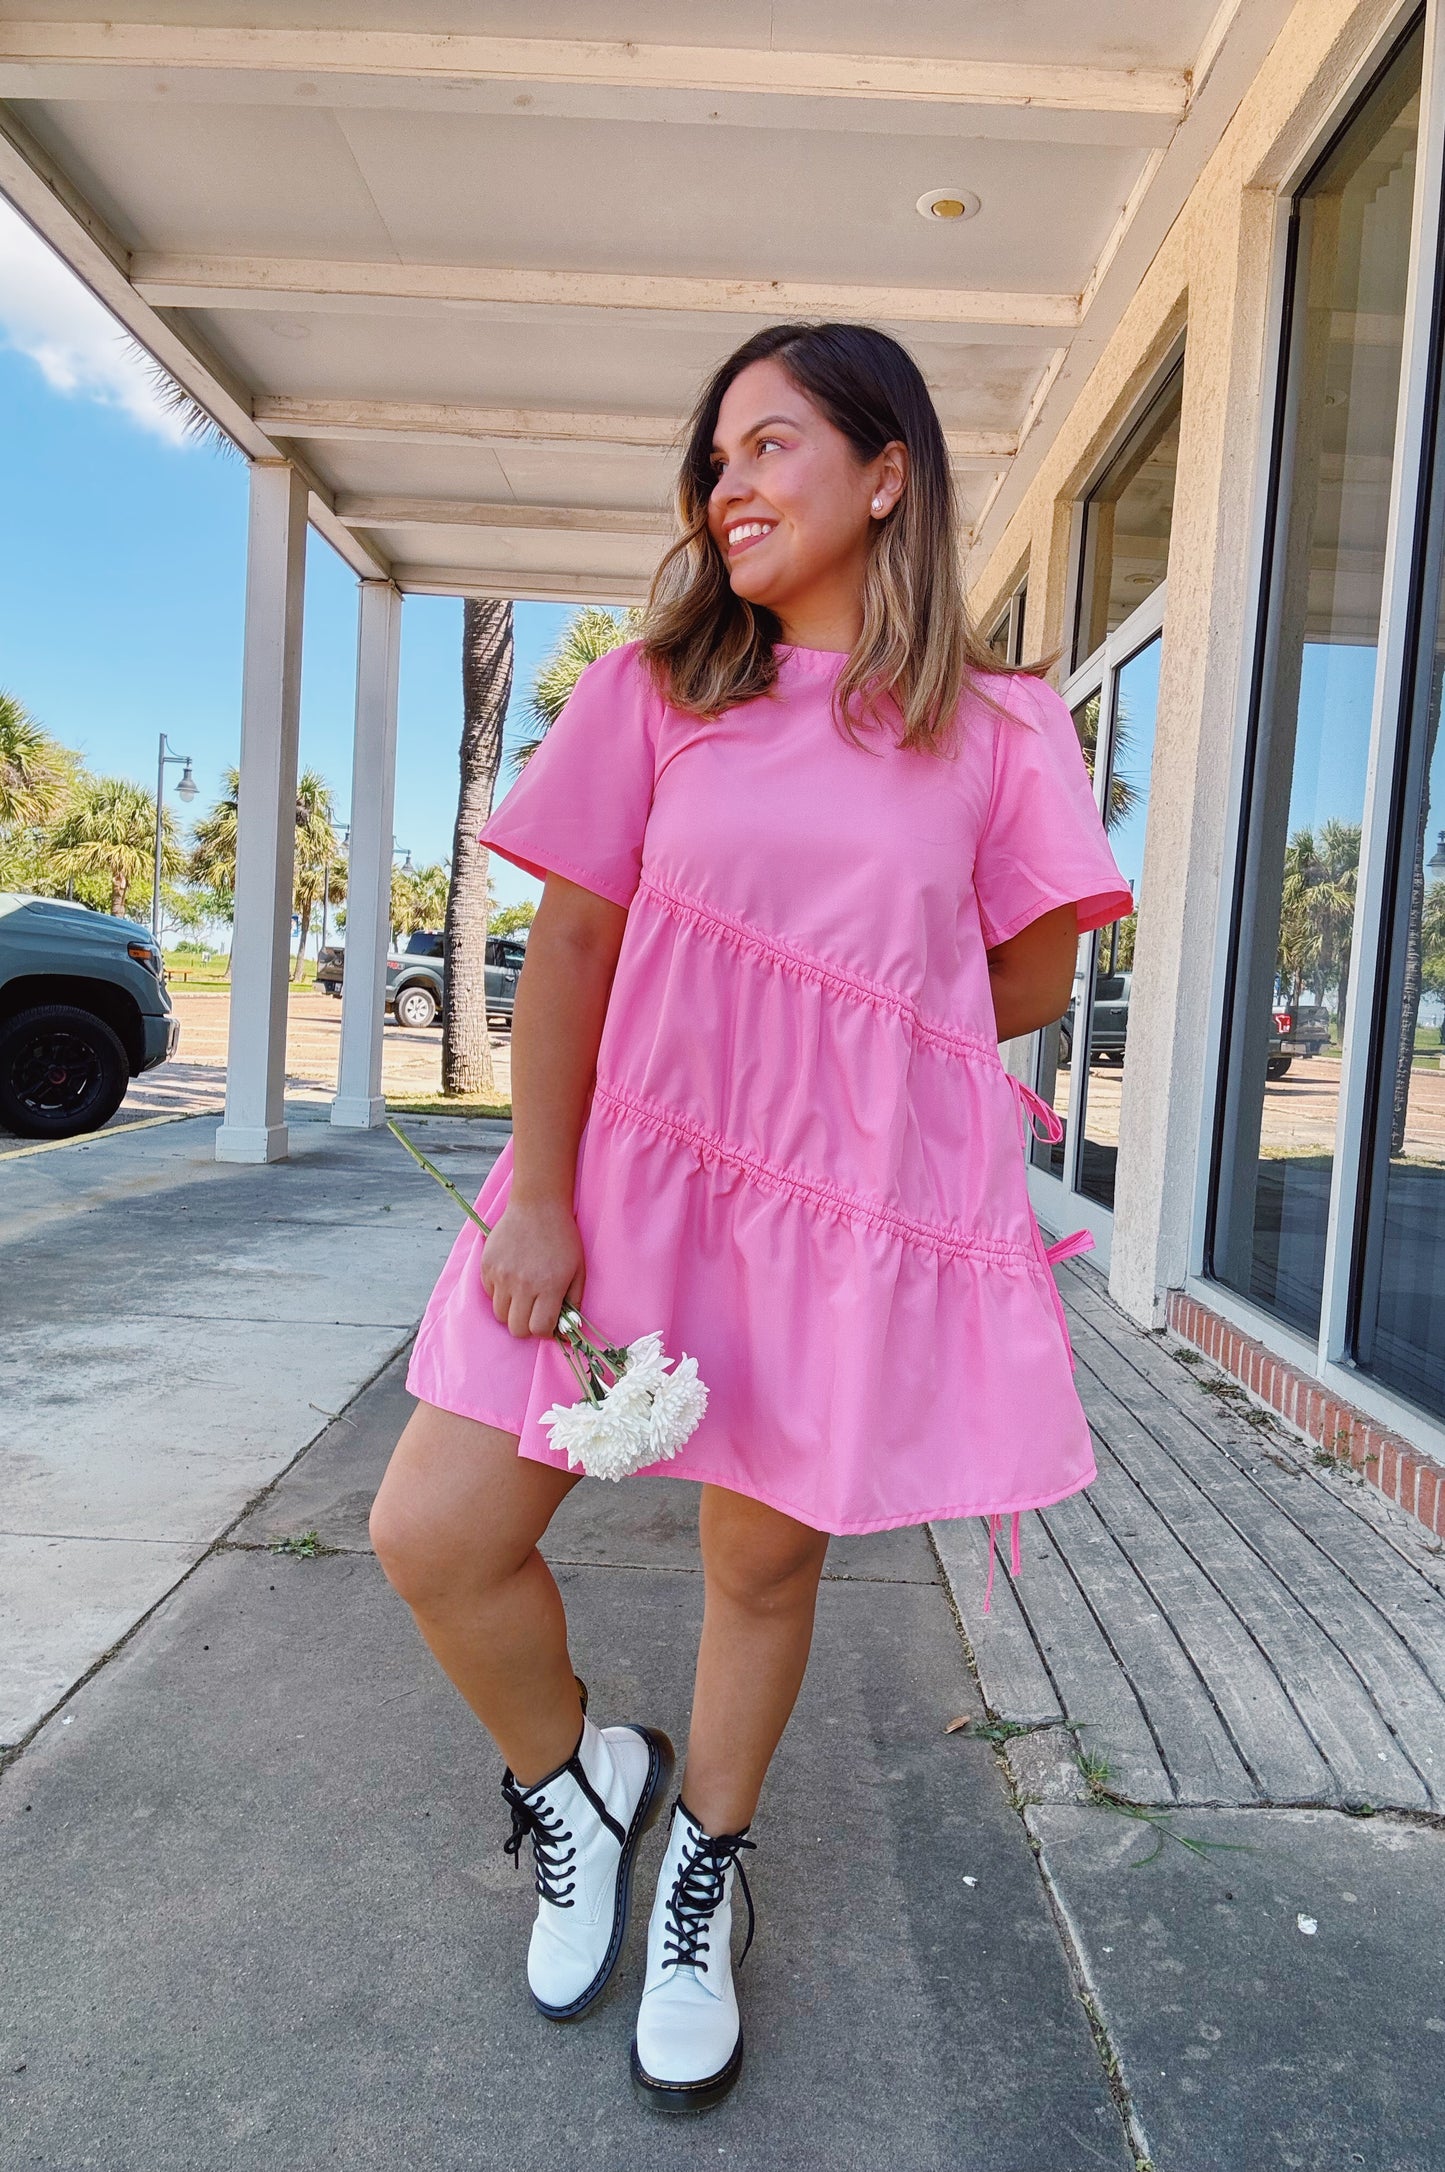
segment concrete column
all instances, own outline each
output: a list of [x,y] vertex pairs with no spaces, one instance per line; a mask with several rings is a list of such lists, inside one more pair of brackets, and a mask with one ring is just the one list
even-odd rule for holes
[[381,1078],[385,970],[389,939],[398,684],[402,597],[388,582],[367,580],[360,585],[358,654],[341,1043],[338,1090],[331,1109],[331,1124],[348,1128],[373,1128],[385,1123]]
[[284,1094],[290,925],[293,902],[307,503],[307,485],[288,463],[255,463],[251,468],[235,917],[225,1117],[216,1140],[216,1159],[259,1164],[287,1157]]
[[1132,1318],[1150,1329],[1164,1324],[1167,1295],[1193,1268],[1194,1220],[1208,1166],[1207,1110],[1213,1094],[1212,1036],[1220,1004],[1220,925],[1230,906],[1221,881],[1229,850],[1231,784],[1242,749],[1255,607],[1256,513],[1267,401],[1272,393],[1270,293],[1277,205],[1269,191],[1231,188],[1227,176],[1199,229],[1212,243],[1194,248],[1167,614],[1121,1109],[1110,1293]]

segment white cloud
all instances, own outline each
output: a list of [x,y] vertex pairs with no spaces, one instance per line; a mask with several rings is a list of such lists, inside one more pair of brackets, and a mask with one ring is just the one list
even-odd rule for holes
[[187,441],[180,419],[166,408],[146,366],[110,313],[5,201],[0,197],[0,342],[31,358],[57,393],[88,399],[124,414],[130,420],[179,447]]

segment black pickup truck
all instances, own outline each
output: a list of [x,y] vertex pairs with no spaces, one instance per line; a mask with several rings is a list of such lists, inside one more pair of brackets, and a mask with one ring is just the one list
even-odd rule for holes
[[[1329,1012],[1322,1006],[1302,1005],[1296,1008],[1282,1007],[1274,1009],[1266,1067],[1268,1079],[1283,1078],[1296,1056],[1312,1058],[1328,1048],[1330,1036]],[[1098,975],[1095,982],[1091,1053],[1092,1060],[1118,1064],[1124,1061],[1133,971],[1124,972]],[[1074,1008],[1072,1001],[1060,1027],[1059,1061],[1067,1065],[1072,1055]]]
[[180,1034],[165,982],[164,959],[144,926],[63,900],[0,892],[0,1124],[27,1138],[61,1139],[101,1128],[118,1110],[133,1076],[173,1056]]
[[[427,1028],[439,1018],[444,1004],[445,979],[443,935],[437,931],[419,931],[407,937],[402,949],[387,954],[386,1005],[402,1027]],[[517,982],[526,954],[526,930],[486,939],[486,992],[489,1024],[510,1029]],[[317,964],[317,984],[339,999],[344,981],[344,946],[323,947]]]

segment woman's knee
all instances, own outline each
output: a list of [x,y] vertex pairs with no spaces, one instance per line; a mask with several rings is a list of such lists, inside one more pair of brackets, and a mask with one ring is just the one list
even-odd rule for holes
[[708,1488],[700,1523],[705,1574],[709,1588],[724,1593],[733,1603],[759,1613],[786,1612],[812,1602],[827,1550],[828,1536],[747,1498]]
[[372,1547],[390,1583],[410,1605],[424,1611],[463,1601],[475,1604],[512,1576],[532,1551],[547,1518],[534,1503],[510,1500],[516,1453],[514,1438],[423,1405],[414,1413],[396,1448],[371,1509],[369,1524]]

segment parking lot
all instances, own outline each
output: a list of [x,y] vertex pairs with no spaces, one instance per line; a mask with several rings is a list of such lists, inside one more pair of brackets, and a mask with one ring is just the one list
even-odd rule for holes
[[[181,1025],[178,1057],[136,1078],[108,1130],[165,1116],[219,1112],[224,1105],[226,1048],[230,997],[229,988],[172,986],[172,1001]],[[293,988],[288,1004],[287,1100],[323,1106],[335,1092],[339,1055],[342,1005],[311,986]],[[409,1031],[388,1020],[384,1030],[382,1086],[388,1098],[403,1100],[441,1094],[441,1026]],[[498,1096],[505,1100],[510,1095],[510,1039],[507,1033],[492,1034],[491,1043]],[[17,1149],[22,1143],[0,1129],[0,1152]]]

